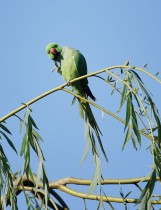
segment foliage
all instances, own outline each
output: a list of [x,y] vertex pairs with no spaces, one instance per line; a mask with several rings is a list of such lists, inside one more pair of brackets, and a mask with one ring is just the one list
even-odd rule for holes
[[[87,77],[95,76],[112,88],[111,93],[111,98],[117,92],[120,97],[120,105],[118,110],[115,114],[95,103],[84,98],[65,88],[69,84],[64,84],[49,91],[24,104],[6,115],[0,119],[0,178],[0,205],[1,209],[5,209],[9,204],[12,209],[18,209],[17,202],[17,196],[23,191],[28,209],[39,209],[43,208],[60,209],[70,209],[67,205],[54,189],[57,189],[71,195],[84,199],[99,200],[97,209],[105,209],[104,204],[107,203],[111,209],[114,209],[112,202],[123,203],[126,210],[128,203],[134,203],[139,206],[139,210],[148,209],[152,209],[154,204],[161,204],[160,195],[154,201],[153,196],[153,192],[156,182],[161,180],[161,124],[159,112],[153,100],[152,95],[148,90],[142,79],[138,73],[139,71],[152,78],[156,82],[161,83],[157,76],[152,75],[143,68],[138,68],[134,66],[129,66],[129,62],[126,62],[125,65],[106,68],[98,71],[75,79],[69,82],[72,83]],[[122,147],[123,151],[130,140],[135,150],[142,145],[142,135],[148,139],[151,145],[147,148],[151,151],[153,161],[153,165],[151,169],[150,176],[139,179],[119,180],[111,180],[103,179],[101,168],[101,161],[99,153],[100,148],[98,148],[93,131],[88,122],[86,120],[86,135],[87,145],[82,160],[83,162],[92,145],[95,168],[93,180],[84,180],[68,178],[54,182],[49,182],[44,162],[44,156],[41,147],[42,138],[38,132],[38,128],[32,116],[31,115],[32,111],[29,106],[34,103],[50,94],[60,90],[71,94],[76,98],[92,105],[106,114],[110,115],[117,120],[124,124],[125,138]],[[121,187],[120,198],[108,197],[101,186],[109,184],[134,184],[141,192],[137,199],[129,198],[131,191],[125,194]],[[11,137],[11,133],[7,127],[5,121],[11,116],[16,116],[20,122],[21,131],[23,126],[25,131],[20,151],[17,151]],[[11,169],[11,163],[8,162],[7,153],[3,148],[3,141],[6,141],[16,155],[22,156],[24,161],[20,171],[14,173]],[[76,191],[66,186],[67,184],[90,185],[89,191],[87,194]],[[35,154],[38,159],[38,169],[37,174],[33,174],[31,163],[31,151]],[[16,114],[25,108],[26,110],[23,120]],[[97,184],[99,187],[99,195],[92,194]],[[125,120],[118,117],[119,112],[124,112],[125,108]],[[139,186],[140,182],[147,182],[143,189]],[[106,72],[107,76],[103,77],[98,74]],[[84,202],[86,210],[86,202]],[[104,148],[101,142],[101,147]]]

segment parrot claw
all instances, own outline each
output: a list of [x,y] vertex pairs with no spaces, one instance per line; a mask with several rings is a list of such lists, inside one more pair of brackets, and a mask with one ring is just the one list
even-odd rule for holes
[[69,80],[67,83],[67,86],[71,86],[71,84]]
[[58,70],[58,69],[55,65],[51,71],[53,72]]

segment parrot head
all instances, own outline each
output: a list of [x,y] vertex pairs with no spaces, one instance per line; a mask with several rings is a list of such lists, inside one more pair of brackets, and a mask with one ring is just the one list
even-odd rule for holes
[[51,43],[47,45],[46,50],[47,53],[52,60],[56,60],[58,55],[61,53],[62,49],[63,48],[58,45],[59,44],[52,43]]

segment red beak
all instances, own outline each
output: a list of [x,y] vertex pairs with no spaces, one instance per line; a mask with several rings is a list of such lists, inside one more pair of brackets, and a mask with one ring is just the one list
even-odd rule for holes
[[54,55],[56,55],[57,51],[53,48],[51,48],[50,50],[50,54],[51,53]]

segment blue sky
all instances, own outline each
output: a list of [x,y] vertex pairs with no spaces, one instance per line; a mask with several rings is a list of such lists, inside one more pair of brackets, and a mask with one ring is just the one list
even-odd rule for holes
[[[55,73],[51,73],[53,64],[46,54],[45,48],[48,43],[53,42],[79,49],[83,53],[86,58],[88,66],[88,71],[91,72],[114,65],[124,64],[126,60],[130,60],[130,64],[141,67],[147,63],[149,71],[154,74],[161,70],[161,44],[160,40],[161,34],[161,2],[158,0],[154,1],[138,0],[132,1],[124,0],[118,1],[100,0],[102,1],[90,0],[67,0],[58,1],[54,0],[42,1],[34,0],[22,1],[18,0],[12,1],[7,1],[0,2],[0,19],[1,37],[0,41],[1,75],[1,83],[0,102],[1,116],[3,116],[15,108],[46,91],[51,89],[63,83],[62,78]],[[80,163],[84,148],[85,143],[84,136],[84,128],[83,121],[80,119],[77,104],[71,106],[72,97],[65,93],[61,92],[57,92],[31,106],[33,113],[33,117],[37,123],[44,141],[42,145],[46,160],[46,168],[51,181],[70,176],[81,178],[92,178],[93,172],[93,165],[92,154],[89,154],[85,163],[80,168]],[[109,116],[102,117],[100,111],[93,109],[95,115],[103,133],[102,139],[110,161],[108,165],[103,162],[104,177],[111,178],[133,178],[148,175],[152,162],[148,152],[145,150],[148,145],[148,141],[144,140],[143,147],[136,152],[132,148],[130,143],[124,152],[121,151],[123,140],[123,128],[121,124]],[[96,97],[98,104],[102,105],[109,110],[115,112],[119,106],[119,101],[116,94],[113,98],[110,94],[111,89],[94,78],[90,78],[89,81],[92,91]],[[19,134],[19,123],[14,117],[7,120],[7,123],[13,134],[12,139],[19,150],[22,140],[22,135]],[[156,104],[160,107],[160,93],[158,84],[151,85],[153,81],[145,78],[148,87],[154,94]],[[7,148],[4,141],[3,143],[8,151],[8,158],[13,160],[13,170],[18,170],[23,161]],[[73,199],[68,196],[63,195],[71,209],[75,209],[79,204],[81,210],[83,207],[83,202],[78,199]],[[116,191],[119,192],[119,187],[114,189],[109,189],[109,195],[115,195]],[[89,202],[88,209],[92,209],[97,204]],[[37,167],[36,159],[33,157],[33,167]],[[24,110],[18,115],[23,116]]]

